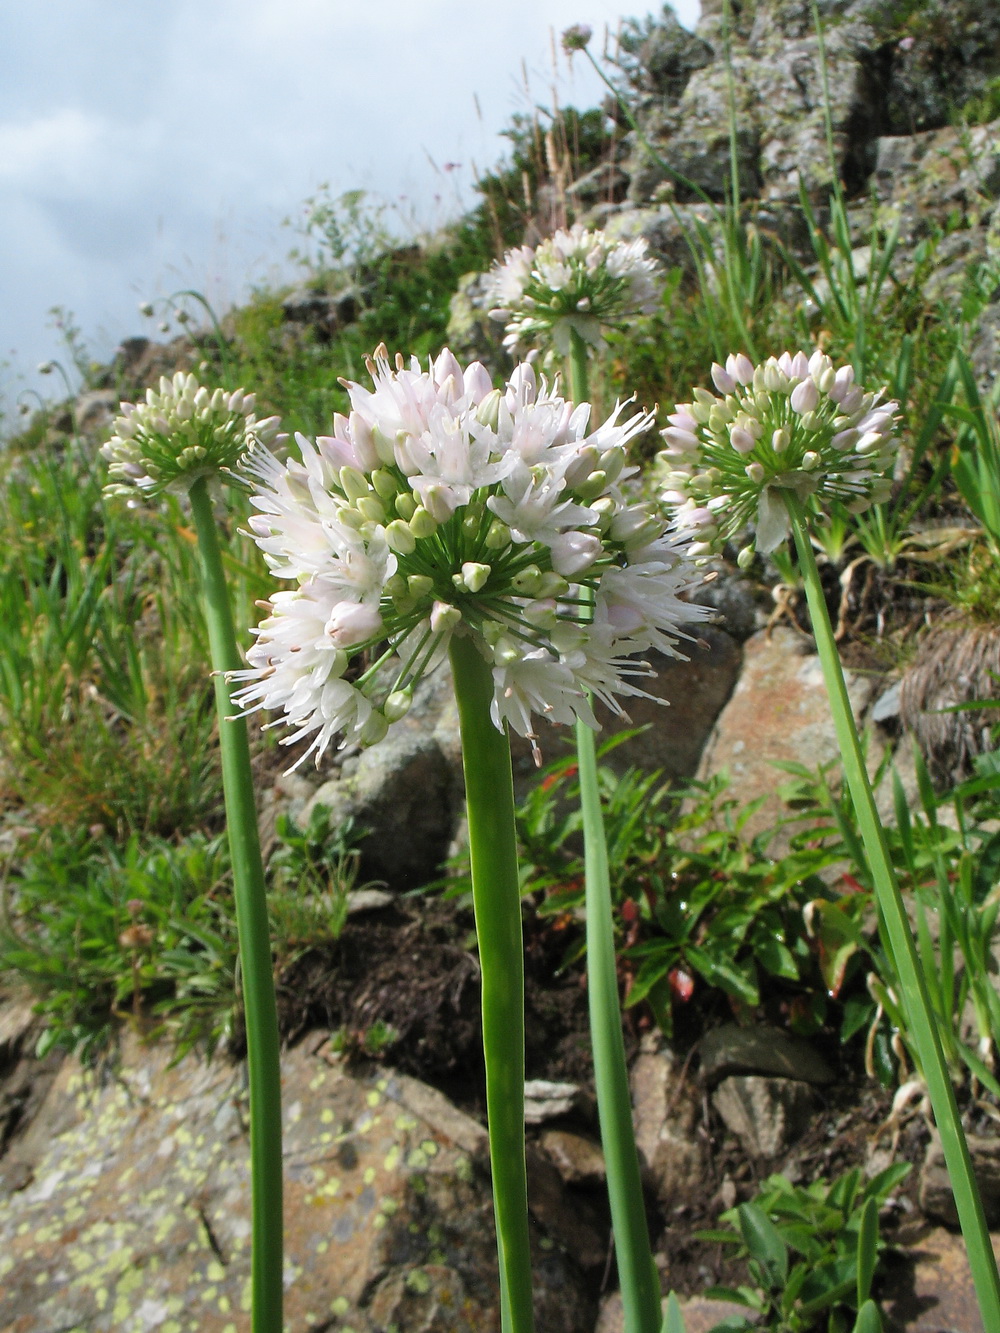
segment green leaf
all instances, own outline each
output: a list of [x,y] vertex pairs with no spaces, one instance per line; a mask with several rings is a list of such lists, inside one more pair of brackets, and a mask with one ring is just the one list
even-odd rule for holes
[[662,1333],[686,1333],[686,1328],[681,1309],[676,1293],[671,1291],[667,1299],[662,1328]]
[[769,1276],[773,1287],[783,1286],[788,1276],[788,1251],[783,1239],[766,1214],[753,1203],[739,1205],[737,1212],[740,1230],[749,1254],[760,1263]]
[[869,1299],[860,1307],[854,1327],[853,1333],[883,1333],[883,1326],[879,1308],[873,1300]]
[[753,943],[754,953],[761,964],[769,974],[792,980],[799,980],[799,971],[794,958],[786,944],[773,936],[761,933],[755,933]]
[[858,1235],[857,1254],[857,1305],[860,1310],[869,1297],[878,1257],[878,1203],[874,1197],[869,1197],[863,1207]]

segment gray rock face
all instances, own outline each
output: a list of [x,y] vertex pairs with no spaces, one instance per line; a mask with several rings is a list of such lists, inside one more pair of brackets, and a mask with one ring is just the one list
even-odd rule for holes
[[774,1158],[784,1151],[808,1123],[814,1100],[812,1092],[808,1085],[795,1079],[734,1075],[723,1080],[713,1093],[713,1105],[730,1131],[738,1137],[749,1155],[756,1158]]
[[685,1201],[703,1178],[706,1147],[694,1133],[698,1107],[695,1087],[685,1081],[679,1060],[668,1050],[649,1044],[632,1066],[631,1079],[636,1143],[647,1187],[654,1192],[664,1210],[668,1211]]
[[763,1025],[743,1028],[733,1024],[727,1024],[706,1033],[699,1046],[702,1079],[711,1087],[732,1074],[757,1074],[821,1085],[831,1083],[833,1074],[828,1065],[808,1042],[790,1035],[779,1029]]
[[[812,769],[837,760],[839,754],[820,664],[806,637],[783,625],[754,635],[744,646],[744,664],[739,680],[705,747],[697,777],[705,781],[723,770],[731,776],[727,794],[743,804],[765,793],[768,799],[746,824],[744,831],[749,837],[777,826],[788,813],[776,790],[784,778],[774,761],[794,761]],[[861,718],[880,687],[872,677],[847,673],[848,688],[856,718]],[[787,844],[787,835],[780,831],[770,845],[776,852]],[[874,761],[878,747],[873,742],[869,758]]]
[[[218,1059],[208,1066],[190,1057],[171,1067],[169,1050],[128,1041],[121,1070],[111,1079],[86,1078],[72,1061],[64,1064],[20,1153],[28,1172],[24,1186],[0,1198],[0,1326],[14,1333],[49,1333],[69,1327],[120,1332],[233,1333],[246,1325],[249,1296],[248,1148],[242,1071]],[[430,1087],[387,1071],[360,1077],[303,1044],[283,1057],[286,1206],[285,1315],[290,1328],[347,1327],[373,1333],[396,1321],[400,1328],[486,1332],[500,1328],[485,1131]],[[578,1220],[552,1204],[542,1190],[550,1226],[535,1220],[536,1320],[545,1333],[573,1333],[593,1325],[594,1313],[566,1244],[582,1247]]]
[[[959,1225],[958,1215],[939,1137],[935,1131],[929,1144],[921,1170],[919,1189],[919,1201],[921,1209],[928,1217],[954,1227]],[[1000,1143],[996,1139],[968,1134],[967,1140],[975,1174],[988,1224],[995,1228],[1000,1226]]]
[[413,729],[393,729],[381,743],[361,753],[351,773],[345,771],[318,788],[302,815],[306,823],[316,805],[328,806],[333,827],[351,819],[366,835],[360,840],[362,876],[384,880],[393,888],[414,888],[434,877],[443,862],[452,834],[457,797],[451,766],[434,738]]

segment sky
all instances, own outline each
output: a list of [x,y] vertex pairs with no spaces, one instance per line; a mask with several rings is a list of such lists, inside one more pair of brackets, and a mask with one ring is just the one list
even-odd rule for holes
[[[383,0],[361,5],[337,0],[49,0],[42,4],[6,6],[0,85],[0,387],[9,413],[25,389],[44,387],[35,367],[52,356],[71,366],[50,310],[70,311],[92,356],[105,360],[124,336],[158,333],[137,307],[194,286],[222,311],[257,285],[294,276],[287,254],[299,239],[282,221],[302,217],[303,203],[325,181],[332,195],[359,188],[425,229],[474,203],[474,175],[501,160],[507,142],[498,134],[516,112],[553,101],[552,35],[574,22],[593,26],[595,55],[622,18],[660,11],[650,0],[507,0],[489,7],[464,0]],[[558,101],[583,108],[598,104],[602,89],[581,55],[569,64],[558,51]],[[676,0],[675,11],[688,27],[697,21],[700,0]]]

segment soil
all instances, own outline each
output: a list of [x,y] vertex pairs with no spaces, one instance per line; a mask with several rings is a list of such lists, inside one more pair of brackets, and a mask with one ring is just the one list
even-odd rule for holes
[[[283,1034],[291,1042],[317,1026],[341,1031],[344,1047],[360,1060],[378,1059],[437,1087],[470,1114],[485,1120],[478,976],[472,912],[460,902],[400,898],[392,909],[352,916],[339,940],[324,949],[310,949],[285,970],[279,980],[279,1005]],[[665,1284],[683,1296],[700,1294],[711,1284],[733,1285],[746,1279],[745,1267],[724,1246],[694,1239],[694,1232],[717,1227],[721,1211],[753,1197],[766,1177],[779,1171],[798,1185],[833,1178],[865,1162],[874,1144],[888,1147],[891,1093],[857,1074],[845,1060],[831,1089],[817,1089],[817,1109],[810,1125],[783,1159],[754,1161],[722,1123],[703,1089],[698,1133],[710,1144],[705,1177],[691,1180],[687,1201],[665,1217],[650,1204],[649,1222]],[[525,916],[527,1077],[576,1082],[584,1093],[573,1115],[559,1124],[596,1137],[596,1121],[583,964],[561,967],[569,944],[565,927],[534,915],[528,906]],[[903,1239],[917,1217],[917,1176],[928,1136],[924,1119],[915,1115],[900,1128],[894,1160],[914,1163],[910,1176],[897,1189],[880,1222],[885,1240]],[[605,1189],[572,1186],[569,1195],[607,1227]],[[690,1043],[688,1075],[697,1082],[697,1015],[690,1014],[681,1041]],[[632,1057],[647,1021],[640,1011],[627,1011],[626,1042]],[[819,1041],[825,1056],[837,1062],[838,1043]],[[613,1285],[613,1264],[594,1281]]]

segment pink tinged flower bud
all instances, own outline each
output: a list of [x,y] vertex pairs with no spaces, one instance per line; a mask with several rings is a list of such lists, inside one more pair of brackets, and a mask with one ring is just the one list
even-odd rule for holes
[[580,449],[567,466],[564,476],[567,487],[573,489],[584,482],[598,466],[600,455],[596,447],[589,445]]
[[565,578],[572,578],[584,572],[591,567],[600,555],[603,549],[601,541],[597,537],[584,533],[572,531],[559,534],[550,542],[550,547],[553,569]]
[[365,604],[342,602],[335,606],[332,614],[325,627],[325,633],[337,647],[347,648],[362,643],[377,636],[383,629],[382,617],[376,608]]
[[833,386],[826,390],[831,400],[838,404],[842,404],[845,397],[853,385],[854,379],[854,371],[852,366],[848,365],[836,370]]
[[391,450],[388,458],[383,458],[377,448],[371,427],[358,412],[352,410],[347,422],[348,436],[353,447],[357,464],[364,472],[372,472],[381,463],[390,463],[394,461]]
[[870,412],[858,423],[858,429],[862,432],[874,431],[884,435],[892,428],[894,417],[895,404],[886,404],[877,409]]
[[537,628],[552,629],[557,623],[557,602],[552,598],[531,600],[523,608],[523,615],[528,622]]
[[725,395],[733,393],[736,387],[737,382],[727,370],[717,363],[713,363],[711,369],[712,379],[719,392]]
[[477,404],[482,404],[485,399],[494,392],[492,381],[489,373],[481,362],[476,361],[470,364],[464,373],[464,388],[467,395]]
[[611,540],[627,545],[642,545],[648,543],[659,524],[643,506],[631,506],[622,510],[613,517],[610,529]]
[[458,498],[452,488],[446,485],[431,484],[423,488],[421,495],[424,507],[432,518],[438,523],[443,523],[447,521],[458,506]]
[[754,374],[754,365],[744,353],[728,356],[726,363],[726,372],[741,385],[748,385],[752,382]]
[[750,481],[758,485],[763,483],[766,474],[763,465],[756,461],[751,463],[745,468],[745,472]]
[[875,431],[869,431],[862,435],[854,447],[855,452],[863,456],[873,454],[879,450],[884,442],[881,434]]
[[683,408],[679,408],[674,413],[668,416],[668,420],[672,426],[680,430],[692,433],[697,431],[698,427],[698,423],[692,414]]
[[430,616],[430,623],[433,634],[444,634],[449,633],[461,623],[462,618],[460,610],[451,604],[440,601],[435,601]]
[[814,381],[810,378],[806,378],[796,385],[791,394],[790,399],[791,406],[794,411],[800,414],[811,412],[817,407],[819,400],[819,391]]
[[752,434],[748,431],[740,427],[733,427],[730,432],[730,441],[733,447],[738,453],[746,454],[752,451],[756,443]]
[[827,355],[822,350],[817,348],[807,360],[803,352],[799,354],[806,365],[806,370],[803,374],[807,373],[817,380],[828,370],[832,368],[832,363]]
[[782,453],[788,447],[791,437],[790,432],[787,427],[783,427],[774,431],[772,435],[772,447],[775,453]]
[[697,436],[691,431],[681,429],[674,427],[669,427],[662,431],[662,436],[667,443],[679,451],[685,453],[697,452],[701,447]]
[[854,426],[836,433],[830,441],[832,447],[839,452],[846,452],[852,449],[859,438],[859,432]]
[[855,386],[846,392],[839,405],[843,413],[849,416],[857,412],[862,406],[865,397],[863,389],[859,386]]

